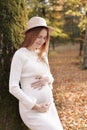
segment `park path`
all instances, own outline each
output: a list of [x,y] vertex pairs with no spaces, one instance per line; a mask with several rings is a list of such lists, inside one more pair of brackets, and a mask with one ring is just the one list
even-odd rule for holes
[[82,70],[80,60],[82,59],[78,56],[79,52],[79,45],[72,45],[68,44],[70,45],[59,46],[56,50],[49,53],[49,61],[51,69],[53,75],[55,80],[53,86],[54,84],[54,88],[53,90],[55,101],[59,115],[63,125],[64,129],[65,130],[87,130],[87,70]]

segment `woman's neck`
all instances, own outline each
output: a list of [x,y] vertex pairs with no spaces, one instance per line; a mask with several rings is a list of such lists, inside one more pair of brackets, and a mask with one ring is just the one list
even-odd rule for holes
[[31,47],[26,48],[31,51],[33,51],[37,50],[37,48]]

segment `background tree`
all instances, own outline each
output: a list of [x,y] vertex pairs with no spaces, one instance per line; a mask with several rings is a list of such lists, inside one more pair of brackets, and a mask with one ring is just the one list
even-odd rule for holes
[[69,7],[67,9],[69,10],[66,11],[66,15],[75,16],[73,17],[77,16],[79,19],[78,26],[80,30],[81,34],[84,30],[86,32],[85,35],[84,47],[83,60],[83,68],[86,69],[87,69],[87,26],[86,28],[87,24],[87,1],[86,0],[82,1],[84,0],[65,0],[65,7]]
[[18,113],[18,104],[17,100],[13,96],[9,94],[8,88],[9,82],[9,76],[10,64],[12,56],[16,48],[18,48],[21,43],[23,39],[21,32],[25,27],[27,19],[28,13],[27,9],[27,5],[26,0],[6,0],[1,0],[0,3],[0,130],[25,130],[27,129],[22,122]]
[[[86,23],[85,36],[84,49],[83,64],[83,69],[87,69],[87,23]],[[87,13],[86,15],[86,20],[87,18]]]
[[48,16],[50,25],[54,27],[55,30],[52,34],[52,42],[53,48],[55,44],[53,43],[57,43],[57,44],[62,41],[65,41],[63,40],[68,38],[68,35],[65,33],[63,28],[64,24],[65,20],[64,22],[64,16],[63,18],[64,14],[63,9],[64,2],[61,0],[49,0],[49,12]]
[[63,2],[60,0],[61,1],[57,0],[42,0],[44,1],[40,0],[36,0],[38,1],[32,0],[28,0],[28,3],[29,7],[28,5],[29,13],[29,18],[35,15],[37,15],[45,18],[47,22],[47,24],[54,27],[55,28],[55,32],[53,32],[51,36],[52,36],[51,42],[53,46],[53,48],[55,48],[54,43],[56,43],[56,40],[58,45],[58,41],[62,39],[63,42],[64,39],[68,39],[68,35],[64,32],[63,31],[64,20],[63,17]]

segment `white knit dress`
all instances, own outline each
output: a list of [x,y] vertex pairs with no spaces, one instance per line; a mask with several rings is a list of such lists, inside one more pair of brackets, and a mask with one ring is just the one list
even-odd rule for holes
[[[46,63],[42,62],[38,57],[37,51],[29,51],[27,48],[23,47],[16,51],[16,52],[13,57],[11,65],[10,75],[9,86],[9,92],[16,97],[19,101],[19,109],[20,115],[22,119],[26,126],[32,130],[63,130],[60,120],[57,113],[53,99],[52,89],[52,85],[53,79],[52,75],[49,70],[49,68]],[[35,82],[36,79],[34,78],[39,75],[44,76],[48,76],[51,83],[51,85],[46,84],[42,89],[38,90],[31,87],[31,83]],[[48,111],[43,113],[32,110],[32,108],[37,102],[37,104],[42,103],[51,103],[51,105]],[[47,61],[47,57],[45,53],[44,55]],[[19,84],[20,81],[20,86]]]

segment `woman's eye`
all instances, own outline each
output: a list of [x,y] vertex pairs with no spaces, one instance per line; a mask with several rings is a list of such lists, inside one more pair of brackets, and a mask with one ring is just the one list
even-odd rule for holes
[[45,39],[45,41],[47,37],[38,36],[37,38],[41,39]]
[[38,37],[36,38],[40,38],[42,37]]
[[41,38],[39,35],[37,38]]

